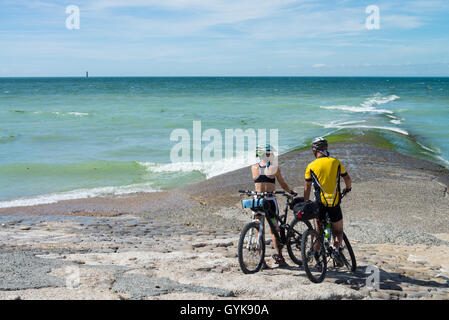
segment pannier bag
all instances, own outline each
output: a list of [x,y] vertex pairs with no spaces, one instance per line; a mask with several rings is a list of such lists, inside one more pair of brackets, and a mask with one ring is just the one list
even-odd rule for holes
[[254,210],[263,210],[264,200],[265,199],[262,198],[258,199],[248,199],[242,200],[242,207],[244,208],[248,208]]
[[299,219],[308,220],[318,218],[319,214],[319,204],[313,201],[309,200],[305,202],[299,202],[294,205],[293,210],[295,214]]
[[294,206],[298,204],[298,203],[302,203],[304,202],[304,198],[302,197],[297,197],[295,198],[290,202],[289,207],[291,210],[294,210]]

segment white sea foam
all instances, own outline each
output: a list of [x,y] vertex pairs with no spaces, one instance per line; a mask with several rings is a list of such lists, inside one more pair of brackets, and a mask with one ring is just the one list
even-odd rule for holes
[[91,115],[89,113],[77,112],[70,112],[64,113],[57,111],[50,112],[40,111],[35,111],[34,114],[53,114],[59,116],[75,116],[80,117],[87,116]]
[[351,112],[359,112],[369,113],[367,112],[376,113],[393,114],[392,110],[382,109],[376,109],[375,105],[376,106],[388,103],[396,100],[401,97],[395,95],[391,95],[386,97],[381,96],[380,94],[377,94],[372,97],[367,99],[362,103],[358,106],[339,105],[323,106],[319,107],[323,109],[334,110],[339,110]]
[[90,113],[75,112],[69,112],[66,114],[70,115],[79,116],[88,116],[89,114]]
[[364,123],[367,121],[365,120],[357,120],[353,121],[333,121],[328,124],[322,125],[326,128],[337,128],[348,125],[352,125],[357,124]]
[[55,193],[26,198],[22,198],[5,201],[0,201],[0,208],[18,207],[25,206],[31,206],[35,205],[56,203],[57,202],[67,200],[82,199],[94,197],[121,195],[143,192],[154,192],[159,191],[152,188],[150,183],[144,183],[142,184],[137,184],[124,186],[110,187],[103,187],[88,189],[81,189],[65,192]]
[[334,110],[339,110],[351,112],[358,112],[362,113],[363,112],[368,113],[366,112],[381,113],[388,113],[392,114],[393,112],[389,110],[383,109],[377,109],[373,107],[358,106],[336,105],[333,105],[329,106],[321,106],[319,107],[323,109]]
[[[244,156],[242,155],[231,158],[227,158],[215,161],[187,162],[176,162],[163,164],[159,163],[145,162],[137,162],[141,165],[146,167],[148,171],[155,172],[187,172],[198,171],[205,175],[207,179],[236,170],[255,164],[257,160],[254,154],[245,152]],[[279,146],[277,154],[282,154],[289,151],[292,147],[284,146]]]
[[434,156],[443,163],[444,163],[445,167],[449,168],[449,160],[446,159],[441,156]]
[[378,93],[375,96],[364,101],[361,105],[365,107],[372,107],[376,105],[380,105],[388,103],[396,100],[400,98],[399,96],[393,95],[392,95],[385,97]]
[[239,169],[250,165],[256,162],[255,158],[251,159],[237,158],[231,158],[229,159],[225,159],[218,161],[188,162],[178,162],[165,164],[145,162],[140,162],[138,163],[146,167],[149,171],[156,172],[187,172],[198,171],[204,174],[207,179],[211,178],[215,176]]
[[358,125],[356,125],[342,126],[343,125],[337,126],[339,125],[331,126],[330,124],[328,125],[323,126],[327,128],[346,129],[374,129],[391,131],[405,135],[409,135],[409,133],[405,130],[398,128],[394,127],[380,126]]
[[433,149],[422,144],[423,143],[417,142],[416,142],[422,149],[423,147],[423,149],[435,154],[441,153],[441,151],[439,150]]

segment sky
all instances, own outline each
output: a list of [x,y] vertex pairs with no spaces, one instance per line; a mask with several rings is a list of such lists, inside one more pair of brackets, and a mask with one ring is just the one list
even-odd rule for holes
[[[350,0],[97,0],[0,0],[0,77],[49,76],[83,76],[87,70],[91,76],[449,76],[449,0],[376,1]],[[367,28],[366,22],[372,12],[365,12],[369,5],[377,6],[379,13],[379,29]],[[79,7],[79,29],[67,28],[66,21],[73,22],[66,10],[70,4]]]

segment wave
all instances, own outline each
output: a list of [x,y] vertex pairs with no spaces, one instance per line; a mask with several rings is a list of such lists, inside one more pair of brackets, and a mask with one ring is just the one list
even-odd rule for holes
[[[133,171],[139,168],[145,172],[160,173],[173,172],[171,173],[199,171],[205,175],[206,179],[247,166],[256,162],[251,160],[239,159],[226,159],[220,161],[198,162],[159,163],[141,162],[110,163],[101,161],[88,163],[53,166],[41,164],[21,164],[11,165],[0,168],[0,174],[4,171],[12,174],[23,172],[23,168],[29,168],[30,175],[48,176],[63,173],[70,167],[70,174],[76,174],[81,175],[92,169],[100,170],[104,174],[112,174],[117,170]],[[50,193],[36,196],[0,201],[0,208],[28,206],[56,203],[60,201],[90,198],[95,197],[116,196],[144,192],[156,192],[162,190],[155,187],[156,181],[138,183],[122,186],[113,186],[78,189],[71,191]],[[168,179],[179,180],[179,175],[174,174]]]
[[157,192],[157,189],[153,189],[151,183],[143,183],[141,184],[134,184],[125,186],[107,187],[103,187],[88,189],[80,189],[67,192],[54,193],[27,198],[21,198],[13,200],[0,201],[0,208],[4,208],[28,206],[56,203],[60,201],[69,200],[82,199],[94,197],[114,196],[145,192]]
[[383,109],[377,109],[373,107],[367,107],[359,106],[361,107],[342,105],[333,105],[331,106],[321,106],[319,107],[323,109],[334,110],[339,110],[353,112],[364,112],[387,113],[392,114],[393,112],[389,110]]
[[436,158],[442,162],[445,166],[447,168],[449,168],[449,160],[448,160],[441,156],[435,156],[435,158]]
[[381,96],[380,94],[377,94],[372,97],[367,99],[362,103],[358,106],[339,105],[323,106],[319,107],[323,109],[334,110],[339,110],[351,112],[364,113],[369,113],[367,112],[376,113],[393,114],[393,112],[389,110],[385,109],[376,109],[375,106],[385,104],[396,100],[401,97],[395,95],[391,95],[386,97]]
[[70,112],[50,111],[32,111],[34,112],[23,110],[9,110],[9,112],[13,113],[28,114],[30,113],[38,115],[49,114],[55,115],[58,116],[72,116],[81,117],[90,116],[91,114],[92,113],[80,112],[73,112],[75,111]]
[[399,96],[395,95],[389,95],[391,96],[384,97],[379,93],[378,92],[375,96],[366,100],[361,105],[368,108],[378,105],[386,104],[387,103],[394,101],[400,98]]
[[366,120],[356,120],[352,121],[332,121],[328,124],[321,124],[316,122],[312,122],[313,124],[324,127],[325,128],[338,128],[342,126],[349,125],[357,124],[362,123],[366,123]]
[[164,164],[147,162],[140,162],[138,163],[146,167],[148,171],[155,172],[189,172],[196,171],[200,172],[205,175],[207,179],[232,171],[237,170],[250,165],[256,163],[256,159],[236,158],[232,158],[230,159],[225,159],[218,161],[189,162],[177,162]]
[[[197,171],[205,175],[207,179],[229,172],[243,168],[255,164],[258,159],[250,153],[245,156],[239,156],[232,158],[227,158],[215,161],[189,162],[178,162],[162,164],[161,163],[143,162],[137,162],[141,165],[146,167],[148,171],[155,172],[188,172]],[[281,146],[278,150],[277,154],[284,154],[295,147]]]
[[[57,112],[51,112],[51,114],[54,114],[58,116],[71,116],[82,117],[91,115],[89,113],[77,112],[69,112],[65,113],[59,112],[55,111]],[[39,112],[42,113],[46,113],[44,112]]]
[[416,142],[419,146],[425,150],[430,152],[434,154],[438,154],[441,153],[441,150],[433,149],[417,141]]
[[66,114],[71,115],[78,116],[80,117],[87,116],[91,115],[89,113],[75,112],[69,112]]
[[398,128],[394,127],[382,126],[359,125],[345,125],[329,124],[327,125],[322,125],[323,127],[328,128],[334,128],[339,130],[344,129],[371,129],[384,130],[399,133],[403,135],[409,136],[409,133],[405,130]]

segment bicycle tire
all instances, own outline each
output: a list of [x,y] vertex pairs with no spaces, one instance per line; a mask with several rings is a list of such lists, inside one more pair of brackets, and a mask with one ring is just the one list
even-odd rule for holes
[[[344,262],[346,266],[351,272],[355,272],[357,267],[356,259],[351,245],[345,233],[343,233],[343,237],[344,247],[343,251],[341,252],[343,259]],[[346,257],[345,252],[346,250],[349,254],[351,260],[351,264],[349,266],[348,264],[349,262]]]
[[[301,246],[301,250],[303,265],[305,271],[310,281],[314,283],[321,283],[324,279],[326,275],[327,269],[327,263],[326,250],[322,240],[322,236],[317,232],[313,229],[307,229],[303,234]],[[318,268],[319,263],[315,264],[316,259],[315,256],[315,250],[308,250],[307,246],[309,239],[307,238],[311,238],[311,247],[312,249],[318,240],[320,248],[318,252],[318,256],[321,261],[321,268]],[[315,269],[318,274],[316,275],[314,274]]]
[[[246,235],[252,228],[256,229],[258,233],[260,226],[258,222],[253,221],[247,224],[243,229],[240,235],[238,246],[238,259],[241,270],[246,274],[250,274],[257,273],[261,269],[265,255],[265,244],[264,237],[260,244],[260,251],[259,258],[255,264],[255,268],[248,267],[248,261],[245,262],[244,255],[245,252],[249,252],[253,251],[255,252],[256,250],[252,248],[251,249],[245,248],[245,241]],[[257,244],[257,237],[253,237],[256,241]]]
[[[288,230],[286,244],[288,253],[290,258],[293,262],[299,266],[303,265],[301,250],[302,236],[305,231],[300,232],[294,229],[299,223],[304,223],[307,229],[305,230],[313,228],[308,220],[301,220],[296,218],[290,223],[290,227]],[[297,254],[294,253],[297,251]],[[299,254],[299,257],[296,255]]]

